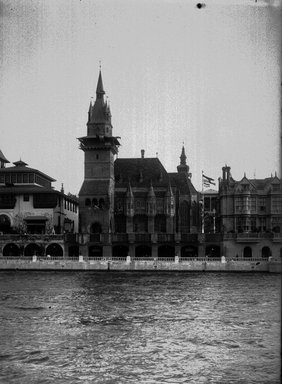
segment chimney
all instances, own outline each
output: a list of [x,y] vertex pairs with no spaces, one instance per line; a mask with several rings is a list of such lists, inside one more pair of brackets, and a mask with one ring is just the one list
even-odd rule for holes
[[143,148],[141,151],[141,158],[144,158],[145,150]]

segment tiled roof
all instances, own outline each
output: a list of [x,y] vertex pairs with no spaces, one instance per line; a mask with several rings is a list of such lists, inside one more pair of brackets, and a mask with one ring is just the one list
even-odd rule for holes
[[79,195],[95,195],[95,194],[99,195],[104,194],[109,192],[110,184],[111,183],[107,180],[85,180],[80,190]]
[[171,181],[171,185],[176,185],[178,188],[181,194],[197,194],[197,192],[191,181],[191,180],[188,176],[188,174],[184,172],[179,172],[181,173],[169,173],[169,177]]
[[9,163],[9,162],[6,158],[1,150],[0,151],[0,160],[1,160],[5,163]]
[[160,186],[167,186],[169,183],[169,178],[167,173],[165,169],[158,158],[117,158],[114,165],[115,173],[116,187],[127,187],[130,180],[131,187],[144,187],[149,188],[152,182],[153,187]]
[[37,173],[37,174],[42,176],[46,179],[52,182],[52,181],[56,181],[56,180],[47,175],[40,171],[36,169],[30,168],[25,166],[21,166],[17,165],[19,166],[15,166],[4,168],[0,168],[0,173]]

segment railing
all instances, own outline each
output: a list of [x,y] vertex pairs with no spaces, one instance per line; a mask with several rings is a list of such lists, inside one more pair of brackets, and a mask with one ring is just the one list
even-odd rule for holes
[[37,241],[63,241],[64,239],[64,235],[62,234],[2,234],[4,235],[0,235],[0,241],[7,241],[11,242],[22,241],[28,241],[32,242]]

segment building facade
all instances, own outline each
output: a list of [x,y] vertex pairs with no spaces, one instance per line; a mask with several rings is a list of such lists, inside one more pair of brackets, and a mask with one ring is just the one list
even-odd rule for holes
[[248,179],[245,174],[241,181],[236,181],[232,178],[230,166],[226,166],[222,168],[222,177],[219,181],[220,223],[220,230],[223,235],[223,250],[225,254],[234,257],[273,257],[277,258],[282,257],[282,184],[280,179],[276,175],[263,179]]
[[13,163],[13,166],[5,167],[9,162],[0,150],[0,161],[1,165],[0,172],[0,255],[8,256],[13,255],[17,256],[22,255],[44,255],[48,254],[61,256],[69,253],[65,248],[64,234],[68,233],[71,234],[78,232],[78,200],[75,196],[69,195],[65,195],[63,190],[57,191],[53,189],[52,184],[55,180],[49,176],[36,169],[29,168],[26,163],[21,160]]

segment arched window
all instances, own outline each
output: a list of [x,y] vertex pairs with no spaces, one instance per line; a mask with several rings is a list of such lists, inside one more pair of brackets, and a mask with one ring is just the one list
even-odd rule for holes
[[20,255],[20,251],[19,247],[15,244],[11,243],[7,244],[6,244],[3,249],[3,256],[18,256]]
[[206,247],[206,253],[205,251],[206,256],[210,257],[219,258],[220,256],[220,247],[217,245],[210,245]]
[[162,257],[169,258],[175,257],[175,248],[173,246],[167,245],[163,245],[158,248],[158,257]]
[[24,250],[24,255],[27,256],[31,256],[35,255],[38,256],[42,256],[42,252],[43,253],[41,248],[38,244],[34,243],[31,243],[27,245]]
[[122,245],[118,245],[113,247],[113,251],[112,252],[113,256],[118,257],[124,257],[128,256],[129,252],[129,248],[126,246]]
[[243,255],[245,258],[251,258],[252,256],[252,248],[248,246],[247,246],[244,248]]
[[63,251],[62,247],[59,244],[55,243],[51,243],[46,249],[46,255],[55,256],[63,256]]
[[269,247],[266,246],[262,248],[261,254],[262,258],[267,258],[271,256],[271,251]]
[[186,246],[185,246],[181,248],[181,257],[197,257],[198,255],[198,248],[194,246],[190,245]]
[[99,203],[99,208],[102,209],[105,207],[105,200],[102,198],[100,198]]
[[152,251],[151,247],[143,245],[139,245],[141,246],[137,246],[135,250],[135,257],[151,257]]
[[85,201],[85,206],[91,206],[91,200],[88,198],[86,198]]
[[103,248],[99,246],[90,246],[88,251],[89,253],[89,257],[102,257],[103,255]]
[[93,198],[92,201],[92,207],[98,207],[98,200],[95,198]]

